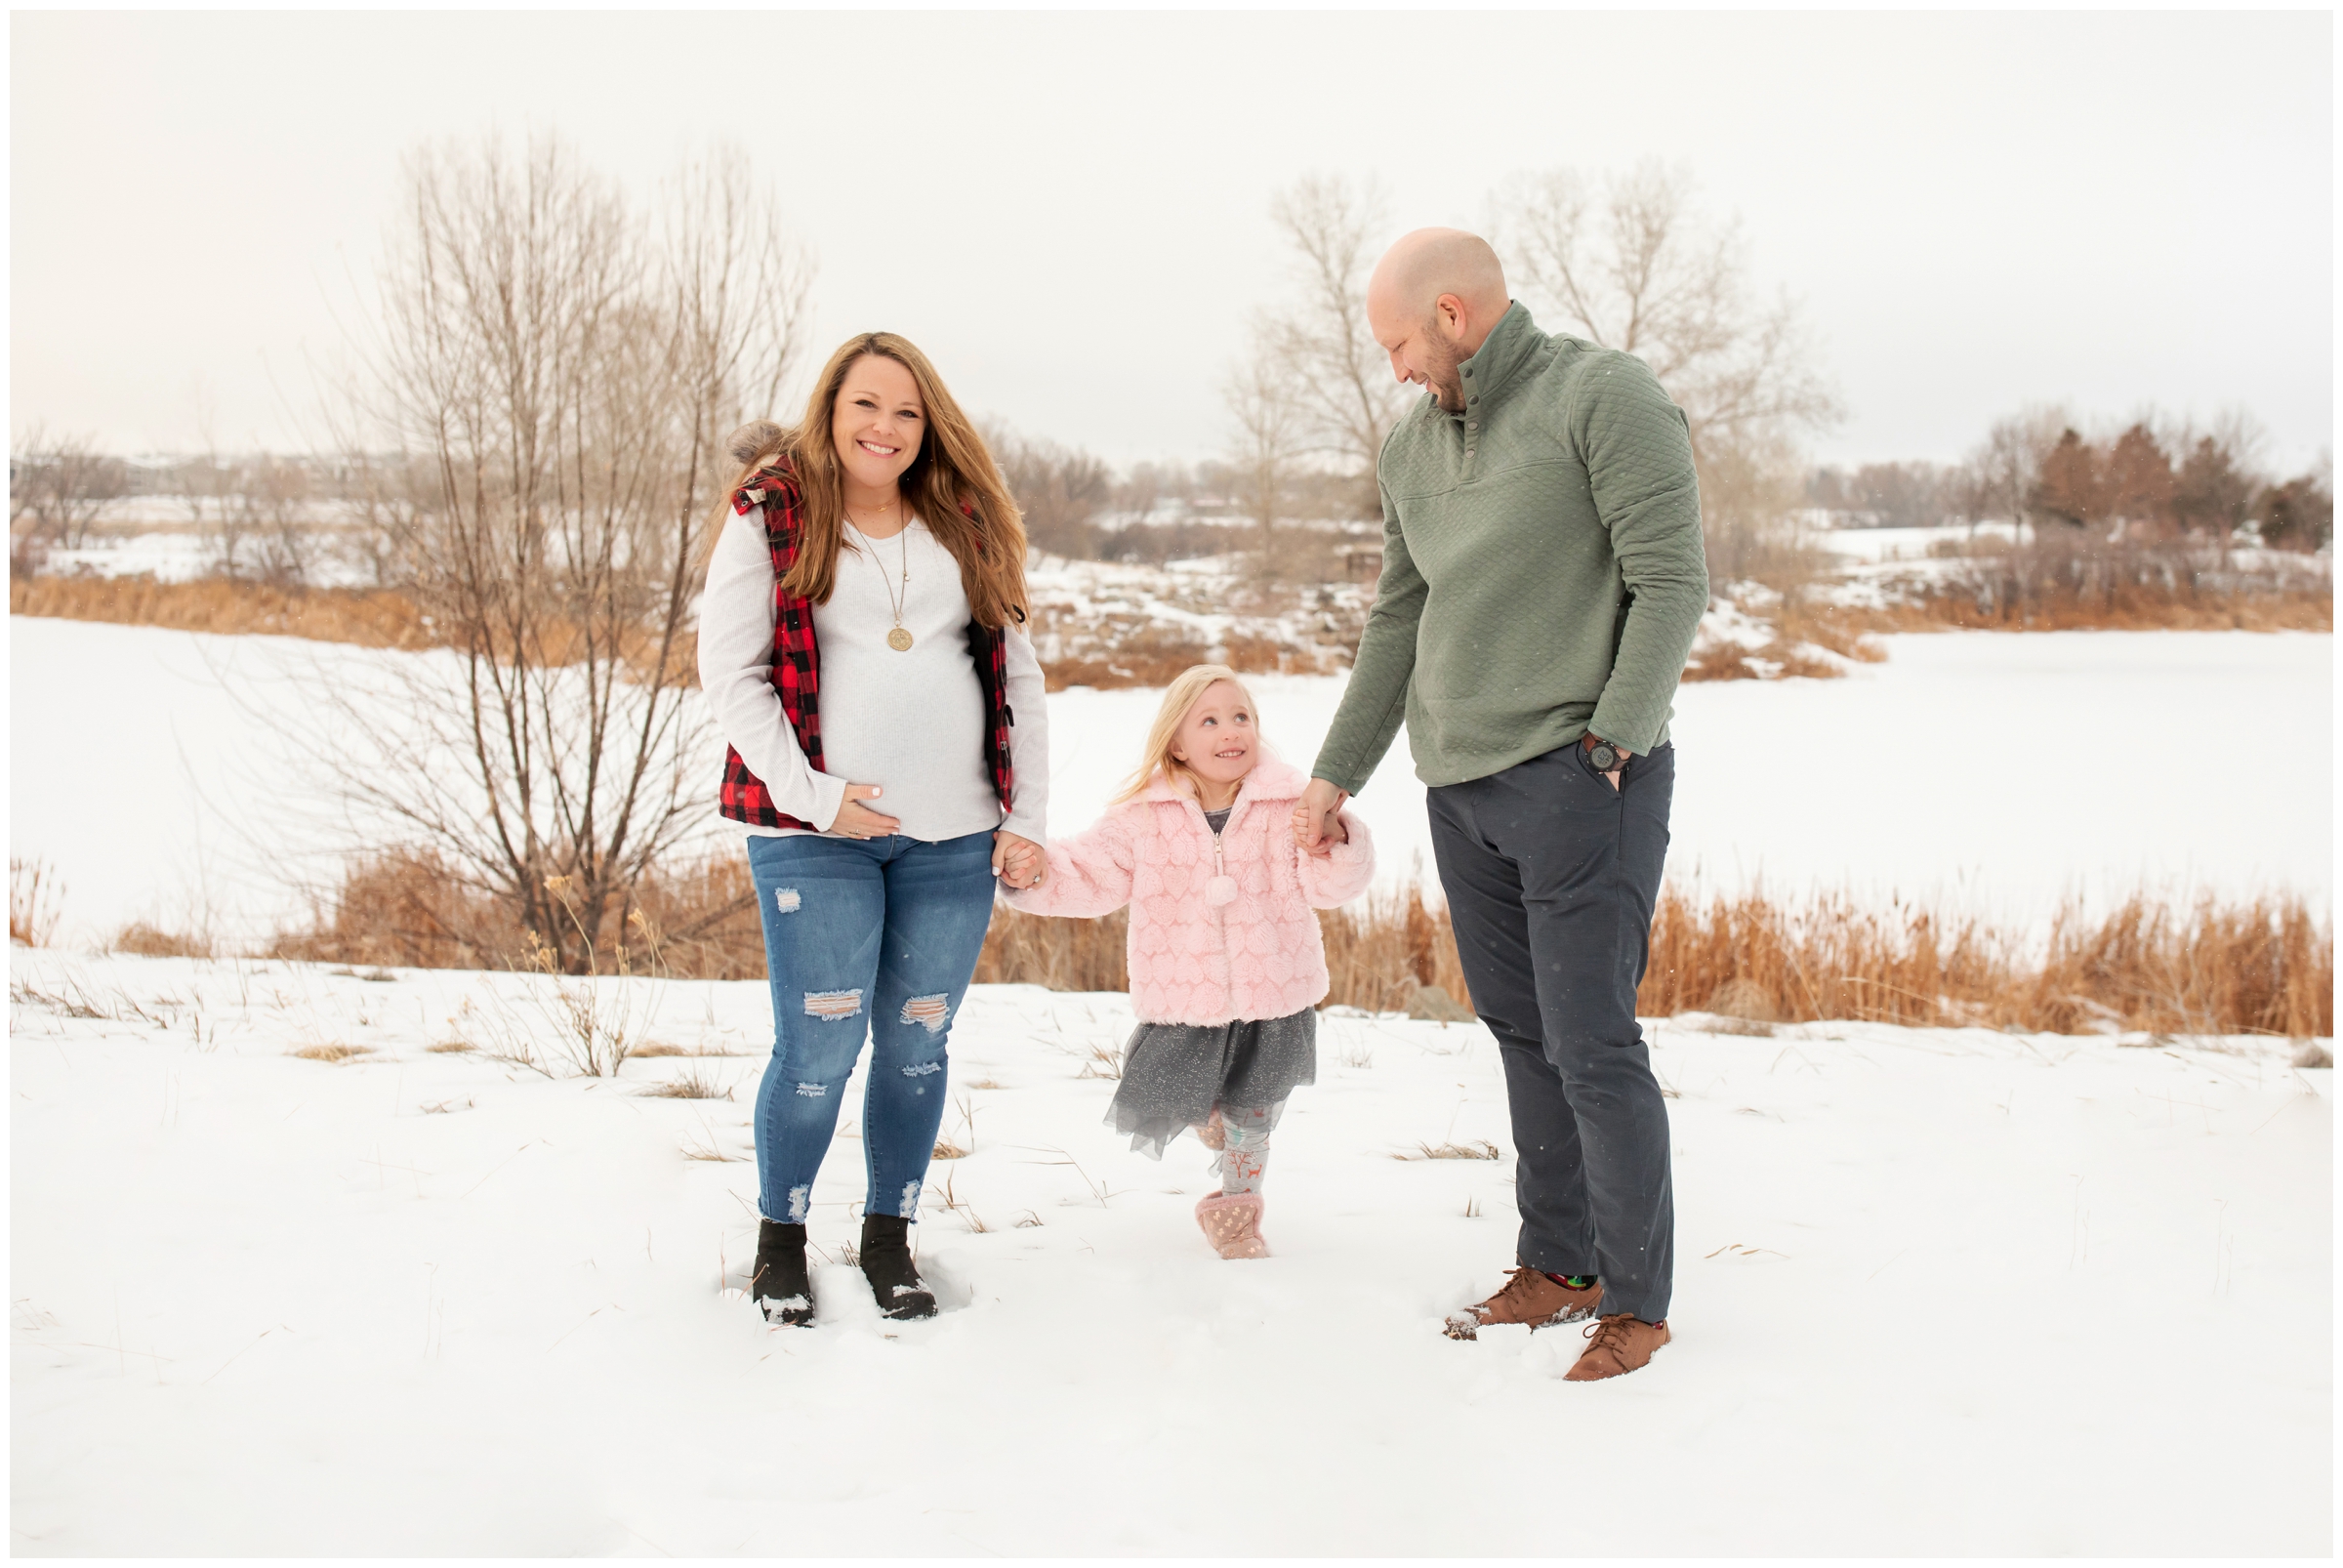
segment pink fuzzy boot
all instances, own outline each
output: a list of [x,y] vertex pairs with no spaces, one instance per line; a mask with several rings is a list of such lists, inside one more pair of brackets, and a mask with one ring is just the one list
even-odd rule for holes
[[1196,1209],[1196,1217],[1207,1238],[1223,1259],[1246,1259],[1265,1258],[1270,1252],[1259,1230],[1264,1202],[1258,1193],[1243,1193],[1232,1196],[1216,1192],[1201,1199]]

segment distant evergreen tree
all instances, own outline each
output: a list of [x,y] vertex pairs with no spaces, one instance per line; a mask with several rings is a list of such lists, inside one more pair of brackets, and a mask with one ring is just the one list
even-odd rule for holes
[[2175,480],[2171,505],[2172,519],[2187,533],[2207,533],[2224,540],[2247,518],[2254,491],[2254,479],[2240,469],[2228,445],[2210,436],[2201,436],[2180,465]]
[[2101,466],[2101,499],[2105,515],[2132,525],[2152,528],[2170,523],[2176,483],[2171,461],[2145,425],[2135,423],[2120,434]]
[[2033,510],[2079,528],[2107,516],[2103,477],[2098,453],[2070,427],[2042,459],[2032,502]]
[[2260,502],[2261,538],[2265,544],[2281,549],[2312,552],[2330,542],[2332,534],[2333,496],[2319,476],[2307,474],[2265,491]]

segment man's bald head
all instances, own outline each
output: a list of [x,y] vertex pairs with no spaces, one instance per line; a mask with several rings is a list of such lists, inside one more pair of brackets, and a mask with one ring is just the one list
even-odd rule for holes
[[1395,375],[1404,382],[1428,386],[1440,405],[1455,413],[1464,406],[1457,366],[1478,351],[1510,304],[1500,263],[1492,247],[1479,236],[1453,228],[1421,228],[1403,236],[1382,256],[1370,279],[1366,301],[1370,330],[1390,357]]
[[1430,315],[1442,295],[1454,295],[1492,326],[1510,301],[1499,258],[1487,241],[1474,234],[1455,228],[1429,227],[1411,231],[1392,245],[1377,264],[1367,290],[1371,314],[1382,304],[1394,314],[1419,320]]

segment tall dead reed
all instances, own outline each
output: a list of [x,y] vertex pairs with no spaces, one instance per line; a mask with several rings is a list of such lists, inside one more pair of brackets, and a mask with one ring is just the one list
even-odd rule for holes
[[1378,887],[1344,909],[1318,912],[1331,979],[1329,1002],[1377,1011],[1407,1011],[1418,986],[1437,986],[1459,1004],[1467,997],[1460,957],[1446,908],[1428,905],[1419,882],[1400,887]]
[[13,576],[10,583],[10,613],[218,634],[275,635],[375,647],[417,649],[444,644],[408,597],[395,591],[294,588],[218,577],[169,583],[149,577]]
[[1027,983],[1064,991],[1120,991],[1128,989],[1127,946],[1128,909],[1094,920],[1067,920],[1029,915],[997,903],[974,975],[977,983]]
[[2069,1033],[2102,1027],[2204,1033],[2332,1034],[2332,928],[2314,921],[2300,897],[2263,897],[2229,906],[2207,897],[2181,907],[2138,893],[2102,918],[2070,904],[2055,915],[2046,943],[2032,944],[2008,929],[1904,902],[1867,908],[1842,893],[1823,893],[1792,905],[1756,892],[1697,902],[1670,888],[1656,911],[1650,964],[1637,1006],[1647,1016],[1708,1010],[1769,1021],[1839,1019],[1920,1025],[1971,1024]]
[[[1903,900],[1873,906],[1839,891],[1788,902],[1760,891],[1700,899],[1669,887],[1658,905],[1638,1011],[1649,1017],[1706,1011],[1773,1023],[1830,1019],[1926,1026],[1975,1025],[2068,1033],[2109,1028],[2164,1032],[2332,1036],[2334,931],[2294,895],[2178,904],[2141,892],[2101,917],[2071,904],[2053,918],[2046,938]],[[271,956],[363,966],[527,969],[532,944],[499,901],[467,889],[431,856],[391,854],[359,864],[307,928],[278,939]],[[1332,984],[1327,1001],[1376,1011],[1407,1011],[1419,986],[1436,986],[1460,1003],[1468,996],[1450,914],[1417,884],[1378,887],[1348,908],[1319,913]],[[666,975],[755,980],[765,973],[761,930],[744,859],[725,852],[646,879],[639,903]],[[1064,991],[1127,990],[1127,911],[1089,921],[1042,918],[997,906],[974,976],[979,983],[1028,983]]]
[[[468,884],[446,861],[427,851],[391,851],[357,862],[304,928],[278,936],[267,956],[357,966],[478,969],[534,969],[538,944],[513,915],[511,902]],[[744,857],[724,853],[660,870],[639,884],[636,905],[622,918],[632,929],[634,913],[641,913],[659,971],[681,978],[756,979],[764,973],[764,948],[753,888]]]

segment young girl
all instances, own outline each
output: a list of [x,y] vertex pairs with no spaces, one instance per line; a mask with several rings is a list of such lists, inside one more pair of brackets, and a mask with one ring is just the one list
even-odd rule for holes
[[1318,851],[1298,850],[1288,821],[1307,780],[1263,751],[1251,695],[1229,668],[1205,664],[1182,673],[1167,691],[1138,767],[1098,824],[1048,847],[1042,876],[1033,887],[1002,889],[1007,903],[1031,914],[1091,918],[1130,904],[1128,968],[1138,1023],[1107,1121],[1158,1160],[1171,1139],[1192,1126],[1218,1155],[1221,1189],[1201,1200],[1195,1214],[1207,1237],[1224,1259],[1264,1258],[1261,1188],[1270,1134],[1293,1087],[1315,1082],[1315,1007],[1328,994],[1329,976],[1314,908],[1334,908],[1364,892],[1373,873],[1372,846],[1363,824],[1346,812]]

